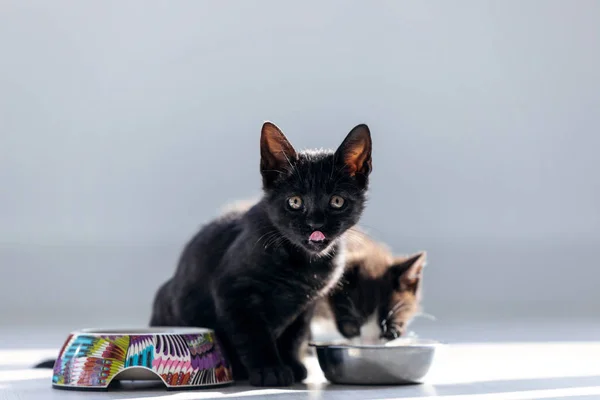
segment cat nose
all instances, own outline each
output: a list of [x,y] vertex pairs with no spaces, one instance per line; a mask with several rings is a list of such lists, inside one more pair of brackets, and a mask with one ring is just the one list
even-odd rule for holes
[[316,230],[323,227],[324,226],[324,222],[318,221],[310,220],[306,222],[308,223],[307,224],[312,230]]
[[325,223],[325,217],[319,214],[311,214],[307,219],[307,224],[311,229],[316,230],[323,227]]

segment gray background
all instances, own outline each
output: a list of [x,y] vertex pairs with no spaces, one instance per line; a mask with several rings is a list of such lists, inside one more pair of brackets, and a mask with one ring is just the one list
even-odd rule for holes
[[459,318],[597,316],[600,304],[598,250],[600,231],[600,194],[598,150],[600,143],[600,1],[321,1],[287,2],[147,1],[59,2],[2,0],[0,8],[0,325],[63,322],[75,325],[146,324],[154,289],[172,273],[180,248],[199,225],[215,215],[222,203],[259,194],[258,141],[262,120],[271,119],[283,129],[296,147],[336,147],[354,124],[368,122],[374,139],[374,169],[370,204],[363,221],[374,236],[389,243],[397,252],[430,251],[426,278],[426,310],[443,322]]

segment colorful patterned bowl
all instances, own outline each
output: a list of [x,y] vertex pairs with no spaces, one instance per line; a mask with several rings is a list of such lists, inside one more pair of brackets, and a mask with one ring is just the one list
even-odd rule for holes
[[71,333],[62,347],[54,366],[52,382],[54,388],[84,390],[106,390],[112,381],[127,380],[162,380],[168,389],[195,388],[233,383],[231,368],[213,331],[201,328],[150,328],[148,329],[116,330],[87,329]]

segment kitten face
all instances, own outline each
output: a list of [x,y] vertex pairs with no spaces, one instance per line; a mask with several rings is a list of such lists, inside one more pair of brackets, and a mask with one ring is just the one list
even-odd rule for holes
[[368,183],[368,176],[371,170],[371,140],[367,125],[359,125],[352,130],[335,153],[324,150],[296,152],[280,130],[270,123],[265,123],[261,139],[261,171],[263,178],[263,187],[268,207],[267,212],[272,222],[288,241],[312,253],[320,253],[326,250],[341,234],[357,223],[364,208]]
[[[363,275],[360,270],[360,265],[348,266],[342,278],[341,288],[331,293],[328,300],[333,314],[338,331],[347,339],[363,338],[369,341],[379,337],[379,329],[369,329],[377,331],[374,335],[371,331],[368,335],[362,328],[366,326],[372,327],[373,325],[377,326],[376,318],[372,317],[378,315],[378,308],[383,299],[388,299],[389,289],[384,280],[380,279],[374,279]],[[374,323],[371,321],[375,319]]]
[[426,256],[422,253],[390,265],[383,276],[378,278],[371,278],[361,273],[360,265],[350,266],[344,275],[344,281],[341,289],[330,295],[329,302],[335,318],[338,330],[346,339],[358,340],[363,343],[375,343],[381,340],[392,340],[405,334],[407,325],[419,310],[420,300],[420,286],[422,270]]

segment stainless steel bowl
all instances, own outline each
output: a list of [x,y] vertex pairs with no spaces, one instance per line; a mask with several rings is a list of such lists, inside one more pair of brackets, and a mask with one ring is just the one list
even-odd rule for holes
[[436,350],[440,343],[432,340],[412,339],[397,345],[354,345],[323,343],[310,343],[316,349],[318,360],[326,378],[331,382],[341,384],[390,385],[422,383],[432,364]]

